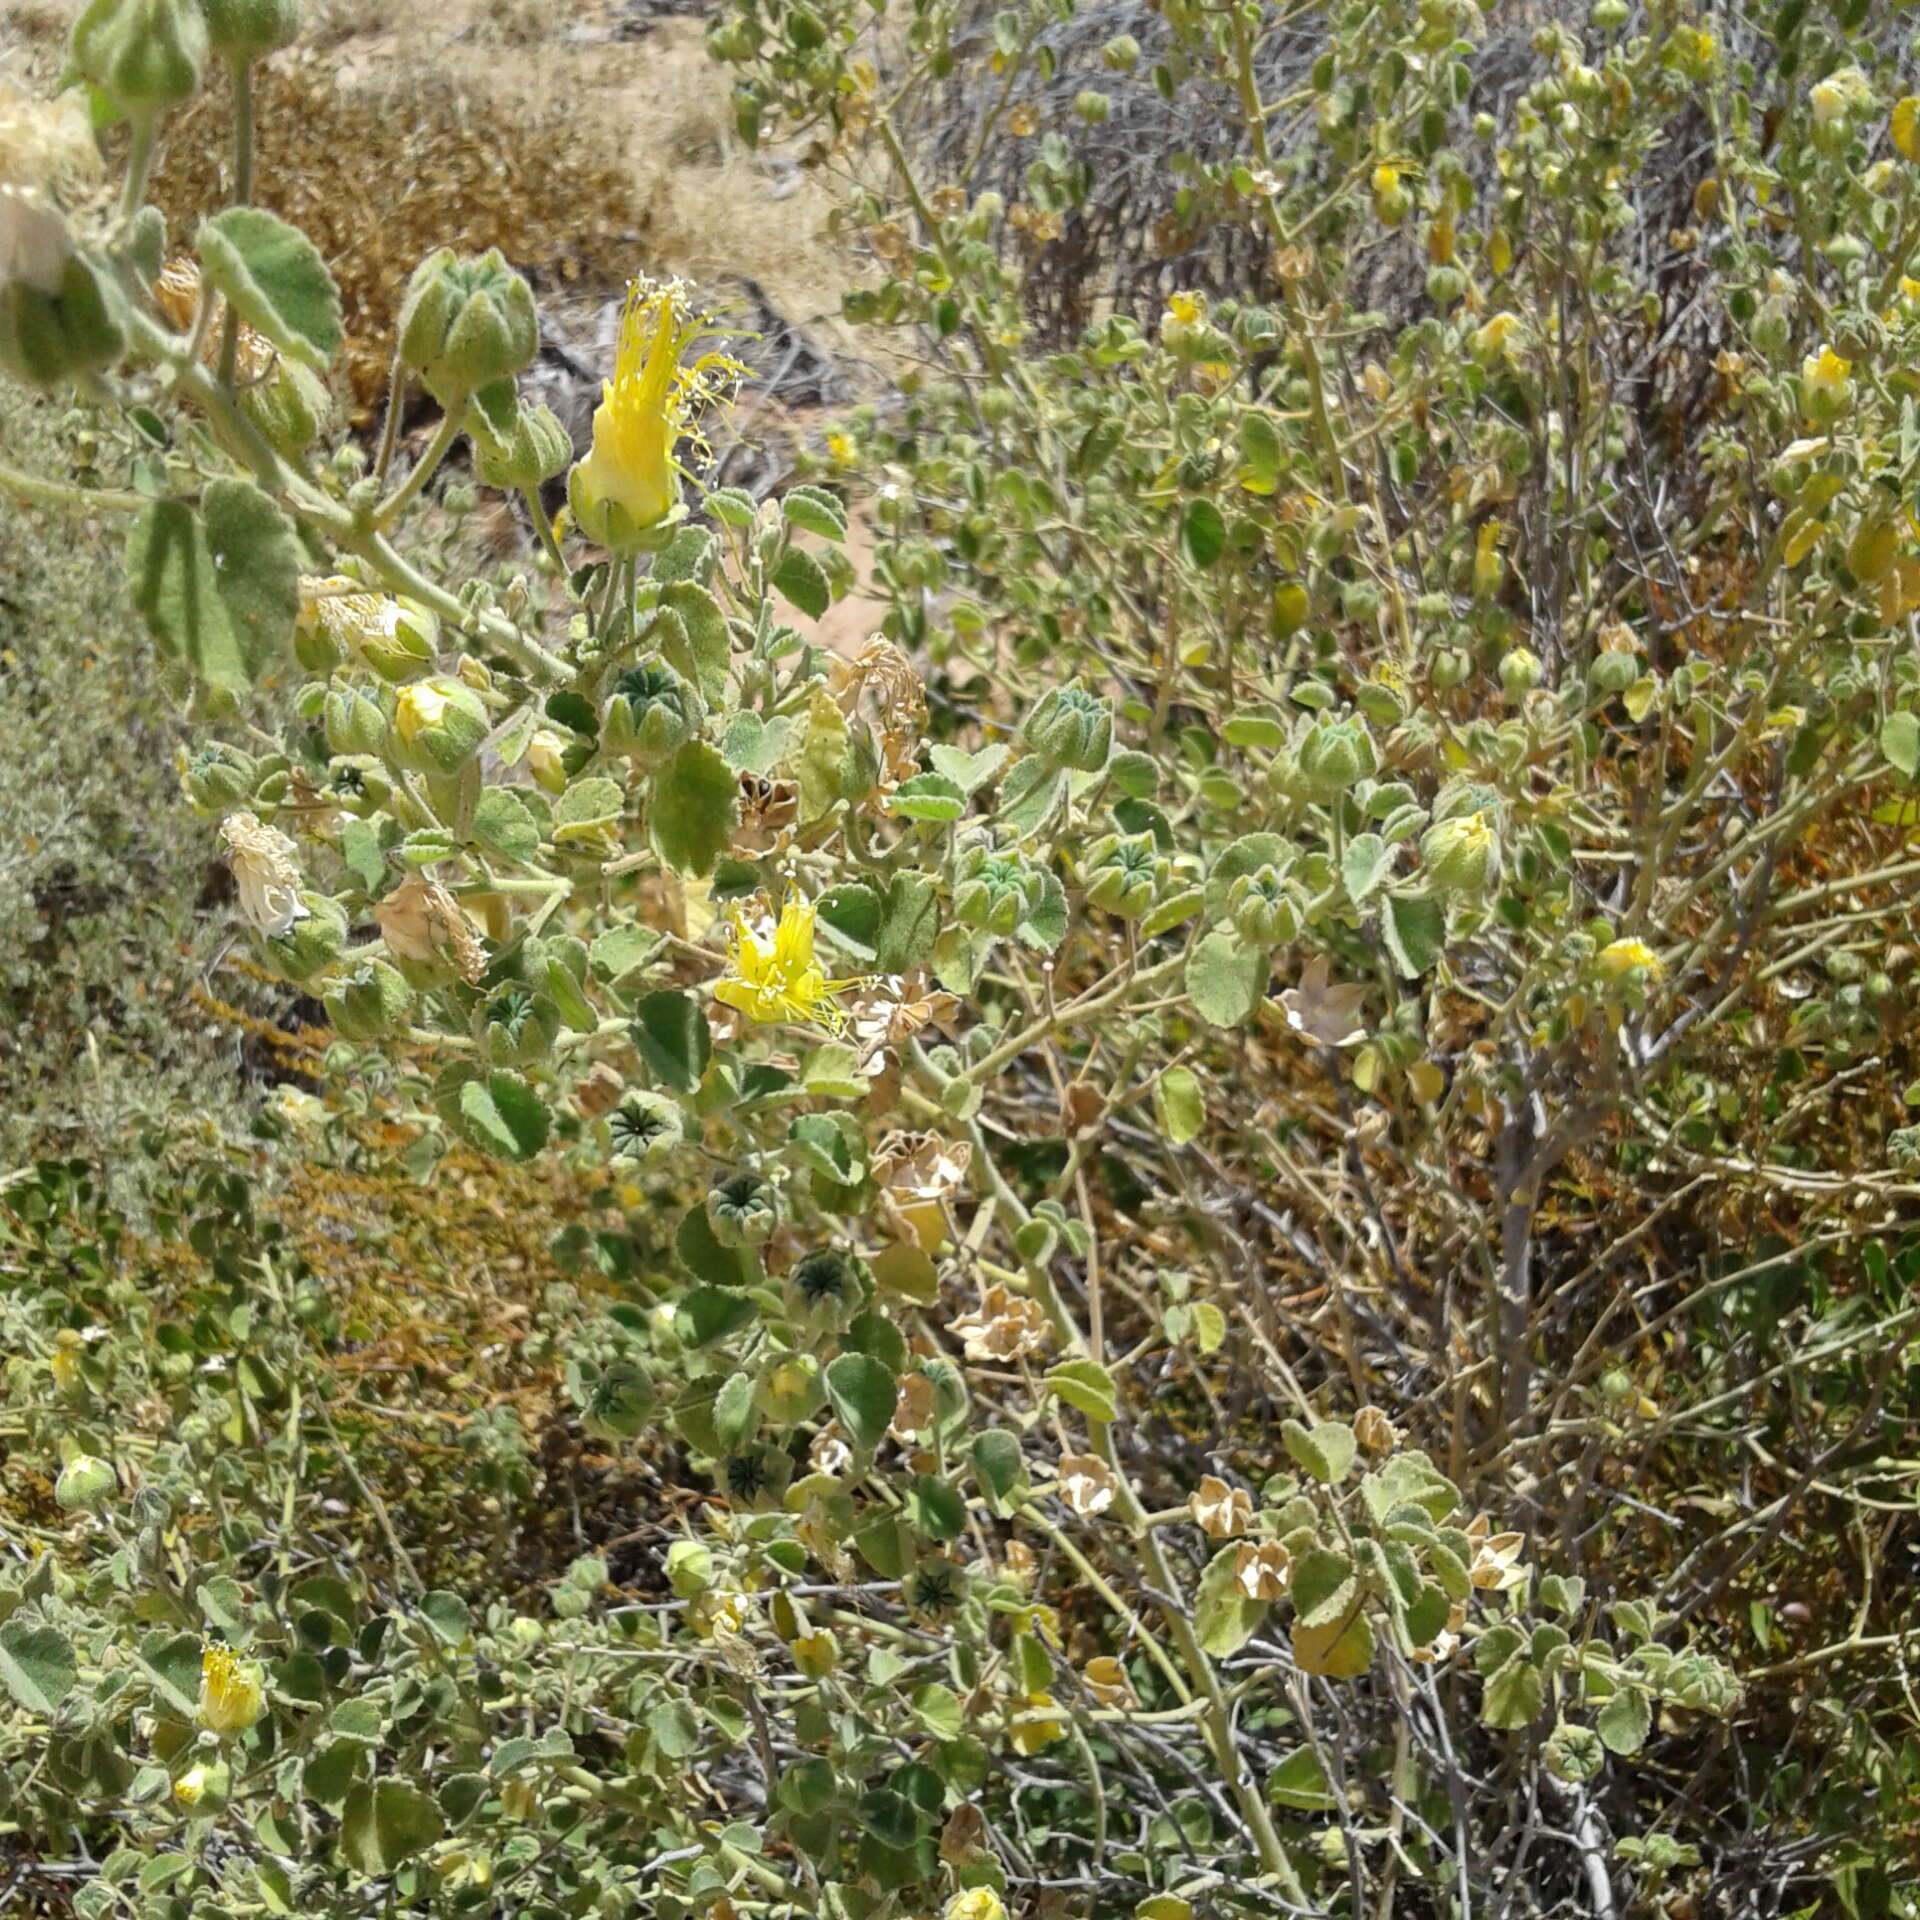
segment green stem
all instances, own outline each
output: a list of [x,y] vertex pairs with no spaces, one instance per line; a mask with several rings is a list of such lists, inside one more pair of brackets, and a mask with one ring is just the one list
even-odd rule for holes
[[371,520],[376,529],[386,529],[418,495],[449,452],[463,427],[463,417],[449,410],[444,415],[431,441],[404,480],[375,510]]
[[[234,106],[234,178],[231,205],[246,206],[251,200],[253,164],[253,110],[250,62],[236,59],[231,65]],[[235,389],[240,316],[229,301],[224,320],[218,366],[219,383],[230,393]]]
[[151,111],[130,118],[130,144],[127,159],[127,168],[119,204],[121,220],[130,220],[144,203],[154,153],[156,117]]
[[139,512],[153,503],[147,497],[136,492],[116,489],[92,489],[28,474],[0,462],[0,491],[27,505],[68,512],[87,513],[97,510],[125,513]]

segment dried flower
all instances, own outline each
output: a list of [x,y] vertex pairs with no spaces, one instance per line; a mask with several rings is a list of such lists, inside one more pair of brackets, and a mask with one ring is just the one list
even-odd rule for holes
[[765,914],[751,921],[737,909],[732,916],[733,936],[729,973],[714,988],[715,998],[761,1024],[818,1024],[837,1034],[845,1030],[848,1018],[831,996],[863,983],[857,978],[828,979],[815,955],[815,907],[791,900],[782,908],[776,927]]
[[388,950],[396,959],[427,965],[440,960],[450,961],[462,979],[472,983],[479,979],[486,962],[476,925],[441,882],[416,874],[399,884],[374,907],[374,916]]
[[830,1423],[816,1435],[810,1446],[809,1457],[810,1464],[815,1472],[836,1477],[847,1469],[852,1459],[852,1449],[834,1424]]
[[895,1064],[899,1047],[931,1025],[947,1026],[959,1009],[959,1001],[951,994],[929,989],[924,973],[916,972],[906,975],[870,976],[852,984],[860,990],[849,1010],[849,1033],[859,1051],[858,1070],[870,1080],[880,1080]]
[[1368,1030],[1358,1016],[1367,994],[1365,985],[1332,985],[1329,964],[1324,955],[1315,955],[1297,986],[1279,995],[1289,1026],[1312,1040],[1335,1047],[1350,1046],[1365,1038]]
[[220,828],[223,849],[239,890],[241,912],[256,931],[268,938],[281,938],[299,921],[308,917],[310,910],[300,898],[301,877],[294,858],[295,845],[286,834],[262,824],[251,812],[243,811],[228,816]]
[[244,1731],[254,1725],[265,1712],[264,1674],[260,1663],[242,1660],[229,1646],[212,1642],[203,1649],[197,1716],[202,1727],[222,1737]]
[[1488,1516],[1481,1514],[1465,1529],[1474,1544],[1474,1555],[1470,1570],[1471,1585],[1481,1590],[1506,1591],[1522,1585],[1527,1575],[1527,1568],[1520,1556],[1525,1537],[1519,1532],[1492,1533]]
[[19,284],[50,297],[60,293],[72,247],[66,226],[57,210],[32,190],[0,184],[0,289]]
[[882,1138],[870,1166],[888,1216],[898,1230],[917,1239],[925,1250],[933,1251],[945,1234],[945,1205],[962,1186],[971,1161],[971,1143],[951,1143],[937,1133],[893,1131]]
[[925,698],[921,682],[908,656],[890,640],[876,636],[852,660],[836,659],[829,666],[829,689],[843,713],[852,718],[864,693],[872,692],[886,778],[897,783],[919,773],[918,749],[926,724]]
[[1120,1660],[1112,1656],[1097,1656],[1086,1663],[1082,1675],[1083,1681],[1092,1697],[1102,1705],[1127,1709],[1138,1708],[1139,1700],[1127,1670]]
[[1207,1475],[1190,1497],[1188,1504],[1191,1516],[1209,1537],[1217,1539],[1233,1537],[1245,1532],[1252,1524],[1252,1506],[1250,1496],[1244,1488],[1232,1487],[1216,1476]]
[[1270,1601],[1282,1597],[1289,1589],[1291,1577],[1291,1555],[1279,1542],[1266,1541],[1258,1544],[1242,1544],[1236,1551],[1234,1580],[1241,1591],[1248,1599]]
[[100,173],[102,164],[84,102],[84,90],[76,88],[46,101],[0,80],[0,177],[6,184],[33,189],[55,189],[86,184]]
[[1043,1309],[1032,1299],[1010,1293],[1003,1285],[989,1286],[974,1314],[957,1317],[950,1323],[952,1331],[961,1337],[967,1359],[978,1361],[1007,1361],[1041,1352],[1050,1337],[1050,1327]]
[[1064,1455],[1060,1462],[1060,1491],[1068,1506],[1081,1517],[1094,1517],[1111,1506],[1118,1492],[1118,1484],[1110,1467],[1095,1455]]
[[1353,1422],[1354,1435],[1360,1446],[1370,1452],[1383,1453],[1391,1451],[1401,1437],[1399,1431],[1377,1407],[1367,1406],[1358,1410]]
[[[173,327],[184,332],[193,324],[202,294],[202,277],[197,262],[183,255],[167,264],[153,287],[154,304]],[[237,326],[235,370],[240,385],[251,386],[266,378],[278,358],[273,343],[244,321]],[[218,362],[222,348],[221,328],[209,325],[203,337],[200,356],[203,363],[211,367]],[[301,581],[303,617],[307,610],[307,588],[316,582]],[[379,596],[361,594],[362,598],[375,599]]]

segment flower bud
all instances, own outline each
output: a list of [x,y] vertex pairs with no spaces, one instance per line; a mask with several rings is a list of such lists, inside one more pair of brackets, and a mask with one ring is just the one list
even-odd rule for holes
[[221,743],[195,756],[183,774],[182,784],[189,800],[199,811],[224,813],[252,793],[256,777],[256,764],[252,757],[238,749]]
[[538,786],[555,795],[565,790],[569,776],[565,761],[565,743],[560,735],[551,729],[542,728],[535,731],[528,744],[526,759],[529,772]]
[[518,406],[513,422],[504,435],[496,435],[475,410],[470,425],[476,472],[487,485],[504,490],[532,491],[564,471],[573,456],[573,442],[557,415],[548,406]]
[[1510,696],[1517,697],[1538,687],[1543,677],[1543,664],[1538,655],[1528,648],[1520,647],[1509,651],[1499,662],[1498,673],[1503,690]]
[[1045,888],[1041,876],[1017,855],[983,854],[954,894],[954,916],[963,925],[1002,936],[1012,934],[1029,911],[1037,904]]
[[332,423],[333,399],[324,381],[311,369],[283,355],[276,357],[272,372],[263,380],[243,387],[239,396],[240,408],[284,459],[297,460]]
[[1250,874],[1241,875],[1232,882],[1227,895],[1227,911],[1239,936],[1250,946],[1269,948],[1295,939],[1301,928],[1300,910],[1277,867],[1267,865]]
[[1113,725],[1110,703],[1077,683],[1050,689],[1028,715],[1022,735],[1029,748],[1057,767],[1090,772],[1103,768],[1111,752]]
[[268,964],[285,980],[297,983],[311,979],[338,958],[346,943],[347,919],[345,912],[332,898],[304,891],[300,897],[306,912],[283,935],[264,941],[264,956]]
[[375,603],[366,617],[353,623],[347,630],[358,654],[383,680],[397,684],[413,678],[436,659],[440,650],[440,628],[435,613],[413,601],[377,596],[355,596]]
[[607,753],[631,755],[642,760],[661,759],[695,735],[702,715],[696,692],[674,672],[655,661],[631,667],[619,675],[603,716],[602,739]]
[[538,323],[531,290],[495,247],[483,255],[458,259],[450,248],[441,248],[419,266],[409,282],[398,322],[400,354],[435,398],[451,411],[476,389],[515,374],[531,362],[538,345]]
[[486,1005],[484,1038],[489,1062],[494,1065],[519,1066],[543,1056],[559,1033],[559,1012],[551,1000],[515,983],[498,988]]
[[0,185],[0,367],[30,386],[47,387],[114,363],[124,348],[124,336],[110,287],[74,249],[62,216],[47,201],[18,188]]
[[230,1789],[230,1771],[224,1762],[214,1761],[194,1764],[175,1779],[171,1791],[173,1802],[179,1810],[191,1817],[209,1817],[221,1811],[226,1805]]
[[1103,125],[1110,116],[1112,103],[1110,96],[1095,89],[1083,89],[1075,95],[1074,110],[1077,116],[1088,125]]
[[106,1503],[118,1490],[117,1473],[109,1462],[96,1456],[77,1454],[65,1464],[55,1483],[54,1496],[58,1505],[66,1511],[90,1511]]
[[770,1183],[756,1174],[739,1173],[714,1188],[707,1194],[705,1209],[710,1226],[721,1245],[735,1248],[761,1245],[771,1237],[779,1221],[778,1196]]
[[1497,880],[1500,866],[1500,844],[1485,811],[1477,811],[1437,823],[1424,833],[1421,844],[1422,862],[1431,885],[1441,892],[1482,893]]
[[616,1165],[644,1165],[666,1159],[684,1140],[685,1118],[679,1103],[662,1094],[646,1090],[628,1091],[606,1116],[611,1161]]
[[322,998],[330,1020],[342,1039],[355,1042],[369,1042],[391,1033],[404,1022],[412,1005],[413,991],[398,970],[380,959],[361,962],[352,974],[327,990]]
[[205,18],[196,0],[92,0],[73,26],[68,46],[71,70],[98,88],[120,111],[136,122],[186,100],[196,89],[209,47]]
[[1595,692],[1610,696],[1622,692],[1641,677],[1641,665],[1635,653],[1606,649],[1595,656],[1588,668],[1588,682]]
[[217,57],[235,64],[247,63],[292,44],[299,31],[299,0],[200,0],[211,50]]
[[1848,360],[1830,347],[1823,347],[1818,355],[1807,357],[1803,362],[1801,377],[1801,403],[1807,418],[1818,424],[1831,424],[1843,417],[1853,404],[1852,366]]
[[487,709],[479,696],[459,680],[448,676],[438,676],[403,687],[396,700],[391,731],[401,760],[416,771],[432,774],[454,773],[478,750],[490,730]]
[[1119,34],[1106,41],[1101,50],[1102,62],[1111,70],[1125,74],[1133,73],[1143,55],[1140,43],[1132,34]]
[[1324,720],[1314,725],[1300,745],[1297,765],[1307,791],[1316,799],[1333,799],[1376,771],[1377,757],[1369,731],[1360,720]]
[[323,712],[323,728],[330,751],[343,755],[367,755],[376,753],[386,744],[387,724],[379,704],[350,682],[336,681],[327,694]]
[[1089,850],[1086,895],[1089,902],[1125,919],[1138,919],[1153,903],[1158,887],[1161,864],[1151,832],[1125,837],[1108,835]]
[[203,1650],[197,1716],[201,1727],[223,1737],[246,1731],[260,1720],[266,1709],[263,1668],[256,1662],[243,1660],[228,1646],[211,1643]]

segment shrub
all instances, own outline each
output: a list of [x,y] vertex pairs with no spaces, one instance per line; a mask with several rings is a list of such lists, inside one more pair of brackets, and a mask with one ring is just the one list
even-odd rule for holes
[[[261,1897],[318,1913],[507,1896],[525,1909],[995,1914],[1059,1885],[1099,1912],[1444,1910],[1782,1898],[1806,1858],[1852,1890],[1896,1857],[1828,1848],[1874,1758],[1821,1806],[1783,1769],[1772,1805],[1741,1798],[1753,1707],[1726,1662],[1753,1574],[1812,1493],[1871,1512],[1908,1391],[1903,1174],[1808,1167],[1792,1123],[1843,1087],[1875,1096],[1874,1149],[1899,1157],[1893,963],[1867,926],[1897,896],[1920,733],[1902,628],[1915,594],[1903,285],[1920,129],[1880,47],[1823,21],[1759,75],[1688,14],[1602,4],[1588,27],[1541,26],[1542,72],[1482,121],[1470,109],[1473,8],[1329,6],[1303,94],[1267,100],[1258,12],[1169,8],[1164,81],[1238,102],[1238,141],[1184,166],[1186,215],[1261,229],[1281,295],[1269,305],[1178,289],[1150,328],[1114,312],[1055,354],[1026,353],[1026,260],[1089,186],[1065,142],[1044,137],[1018,200],[920,176],[873,68],[870,7],[741,7],[715,31],[748,128],[806,117],[878,162],[849,207],[878,264],[851,317],[907,327],[931,367],[899,416],[857,418],[832,457],[875,477],[890,630],[851,662],[824,659],[797,628],[848,584],[846,504],[832,485],[683,505],[674,447],[731,373],[677,289],[635,289],[610,399],[556,529],[539,503],[569,455],[514,387],[533,345],[532,301],[501,257],[429,253],[399,298],[399,350],[444,412],[417,465],[316,451],[265,390],[287,363],[331,366],[345,337],[322,257],[276,215],[235,206],[196,233],[201,290],[156,312],[154,222],[139,211],[153,102],[95,63],[135,119],[125,219],[99,227],[21,212],[30,272],[6,290],[19,365],[146,408],[128,551],[137,605],[209,723],[186,787],[225,851],[257,960],[327,1006],[342,1087],[412,1114],[411,1168],[466,1150],[630,1187],[618,1303],[569,1327],[567,1377],[587,1433],[669,1461],[684,1508],[653,1598],[609,1604],[592,1564],[553,1598],[557,1635],[445,1593],[301,1595],[237,1528],[214,1600],[144,1643],[142,1582],[20,1586],[16,1703],[94,1731],[101,1774],[34,1805],[36,1828],[76,1816],[133,1880],[215,1912]],[[508,582],[451,578],[409,512],[462,435],[483,479],[526,496],[546,565]],[[1778,1377],[1798,1394],[1758,1443],[1767,1502],[1680,1556],[1643,1551],[1696,1455],[1721,1471]],[[1667,251],[1701,255],[1738,347],[1701,415],[1662,413]],[[934,8],[905,20],[906,90],[990,61],[1008,100],[1061,14],[1006,12],[974,50]],[[1667,130],[1703,120],[1716,162],[1686,245],[1648,234],[1633,195]],[[1425,301],[1400,322],[1356,305],[1355,274],[1410,229],[1429,258]],[[1906,1644],[1884,1599],[1830,1645],[1763,1666],[1763,1688]],[[1704,1392],[1660,1404],[1682,1336],[1705,1351]],[[171,1454],[154,1477],[177,1504],[214,1468]],[[174,1817],[217,1821],[218,1846],[169,1855]],[[90,1439],[64,1497],[111,1502]],[[1867,1276],[1826,1312],[1827,1251]],[[188,1718],[214,1626],[200,1759]],[[231,1642],[274,1660],[259,1697]]]

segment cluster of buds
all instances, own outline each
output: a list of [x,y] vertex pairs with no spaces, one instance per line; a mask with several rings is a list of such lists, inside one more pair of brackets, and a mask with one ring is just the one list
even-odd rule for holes
[[1112,749],[1113,715],[1110,703],[1078,683],[1049,689],[1029,713],[1022,730],[1022,739],[1031,751],[1060,769],[1095,773],[1105,766]]
[[1089,902],[1123,919],[1132,920],[1142,917],[1164,893],[1172,869],[1169,860],[1160,853],[1150,831],[1128,836],[1108,834],[1093,844],[1087,853],[1085,894]]
[[1250,946],[1270,948],[1296,939],[1303,923],[1305,902],[1298,890],[1290,886],[1281,867],[1268,862],[1251,873],[1236,876],[1227,890],[1226,912],[1240,938]]
[[1013,933],[1021,921],[1039,906],[1045,894],[1044,872],[1015,850],[1003,850],[991,831],[979,830],[967,835],[958,852],[953,903],[955,918],[964,926],[1001,936]]

